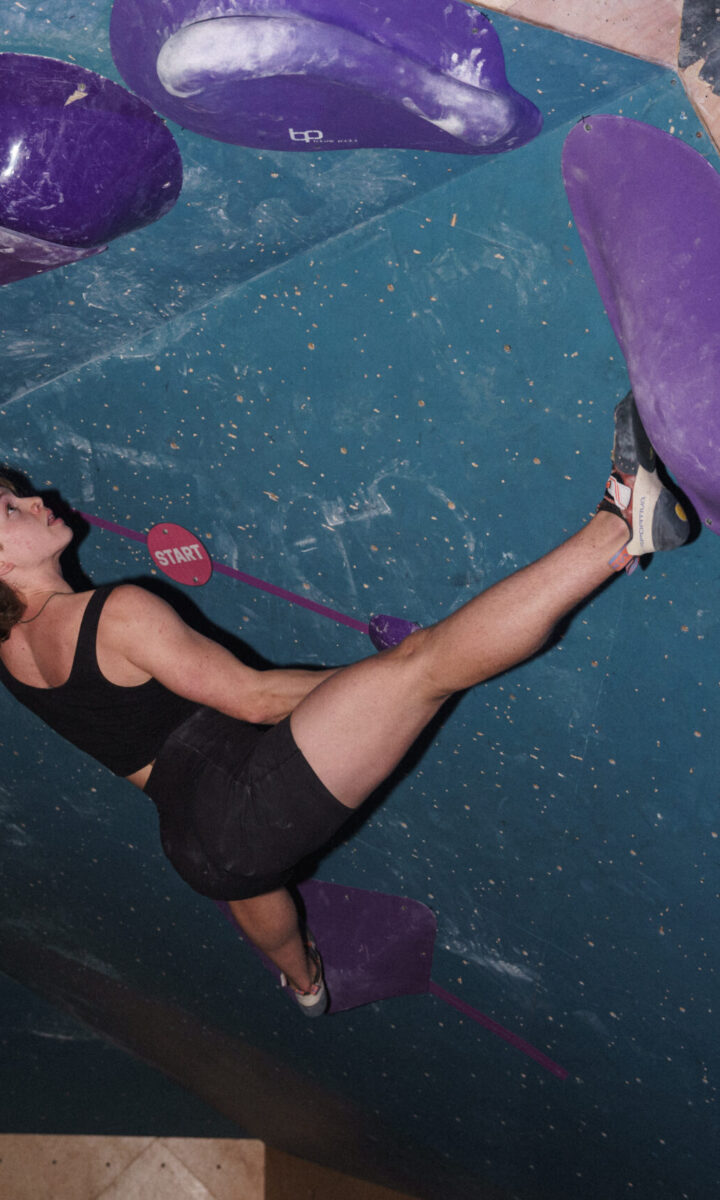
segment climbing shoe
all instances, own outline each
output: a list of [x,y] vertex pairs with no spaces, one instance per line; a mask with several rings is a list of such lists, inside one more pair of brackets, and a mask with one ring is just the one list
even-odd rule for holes
[[281,983],[283,987],[287,988],[305,1016],[311,1018],[322,1016],[326,1013],[329,1003],[329,997],[324,979],[322,962],[320,954],[312,934],[307,930],[306,941],[306,947],[310,963],[313,970],[313,980],[310,988],[307,992],[297,988],[289,981],[284,973],[281,974]]
[[609,511],[621,517],[628,527],[630,539],[608,564],[616,571],[624,570],[628,573],[635,569],[639,558],[652,552],[673,549],[683,544],[689,536],[690,526],[682,506],[658,476],[656,455],[642,424],[632,391],[615,408],[615,431],[612,455],[613,469],[608,479],[604,496],[596,511]]

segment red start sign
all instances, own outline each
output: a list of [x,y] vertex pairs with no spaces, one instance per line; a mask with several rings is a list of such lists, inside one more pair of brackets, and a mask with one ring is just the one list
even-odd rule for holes
[[209,555],[197,538],[182,527],[172,523],[161,523],[154,526],[149,532],[147,538],[147,546],[153,562],[164,573],[176,582],[189,586],[199,586],[205,584],[212,574],[212,565]]

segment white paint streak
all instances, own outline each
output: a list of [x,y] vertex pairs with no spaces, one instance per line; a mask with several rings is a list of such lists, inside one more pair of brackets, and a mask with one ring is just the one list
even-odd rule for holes
[[444,948],[461,958],[493,974],[522,983],[538,984],[540,977],[538,972],[533,970],[525,961],[511,961],[503,958],[492,950],[488,952],[485,947],[468,941],[462,937],[459,929],[455,926],[450,934],[446,930],[443,942]]
[[507,978],[517,982],[536,985],[539,980],[539,974],[531,969],[526,963],[508,961],[493,953],[485,953],[481,948],[457,938],[446,939],[444,948],[454,954],[495,975]]
[[162,457],[158,454],[147,451],[139,451],[131,447],[117,445],[105,442],[98,442],[95,448],[97,455],[103,455],[114,457],[137,466],[158,468],[174,466],[174,460],[170,455]]
[[349,522],[367,521],[379,516],[390,515],[392,510],[378,490],[371,487],[369,496],[360,500],[351,502],[348,506],[341,498],[321,502],[321,509],[323,517],[323,523],[326,528],[333,530]]

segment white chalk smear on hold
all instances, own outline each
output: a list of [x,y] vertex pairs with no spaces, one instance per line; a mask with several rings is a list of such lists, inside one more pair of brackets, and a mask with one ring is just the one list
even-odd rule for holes
[[471,51],[469,57],[461,57],[457,52],[452,54],[450,65],[446,69],[448,74],[458,81],[470,86],[479,86],[485,64],[485,60],[482,48],[477,48]]
[[319,39],[314,42],[313,49],[309,54],[308,22],[300,20],[256,18],[239,19],[235,16],[197,22],[182,29],[168,38],[159,51],[156,64],[157,75],[164,89],[170,94],[179,98],[188,98],[204,91],[210,81],[233,78],[261,78],[282,73],[303,74],[313,70],[327,69],[338,56],[333,46],[325,47]]
[[467,58],[445,57],[438,72],[346,30],[340,31],[324,23],[302,18],[233,16],[196,21],[173,34],[163,43],[156,60],[157,77],[167,93],[182,100],[200,96],[212,85],[284,75],[327,75],[331,81],[370,89],[386,99],[395,100],[413,114],[455,137],[464,137],[480,147],[510,134],[516,116],[511,98],[481,85],[484,62],[482,50],[476,47]]

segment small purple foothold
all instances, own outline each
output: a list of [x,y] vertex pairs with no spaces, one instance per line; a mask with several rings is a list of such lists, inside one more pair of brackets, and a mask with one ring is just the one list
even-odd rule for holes
[[420,625],[406,619],[394,617],[384,614],[378,614],[370,618],[369,627],[369,637],[374,647],[380,651],[399,644],[412,633],[420,629]]

